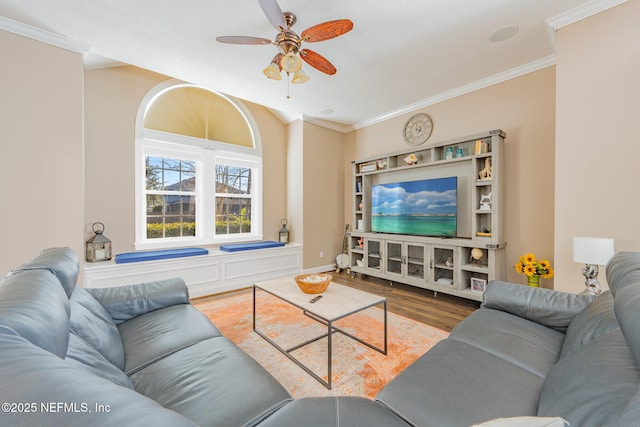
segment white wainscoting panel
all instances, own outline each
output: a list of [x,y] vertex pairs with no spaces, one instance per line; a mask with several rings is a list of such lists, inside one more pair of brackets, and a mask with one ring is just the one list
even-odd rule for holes
[[183,278],[188,285],[190,297],[199,297],[249,287],[255,282],[290,275],[296,275],[302,273],[302,244],[291,243],[283,247],[235,252],[225,252],[211,249],[208,255],[120,264],[109,262],[92,264],[86,263],[83,269],[83,286],[89,288],[112,287],[177,277]]

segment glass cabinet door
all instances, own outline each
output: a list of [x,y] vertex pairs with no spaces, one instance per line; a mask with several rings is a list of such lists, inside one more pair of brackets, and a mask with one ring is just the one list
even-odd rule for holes
[[454,263],[455,261],[455,249],[451,247],[433,247],[433,253],[432,258],[433,266],[433,278],[434,284],[441,286],[453,288],[458,284],[455,275]]
[[425,272],[426,252],[426,248],[424,244],[415,244],[407,243],[407,250],[406,261],[407,271],[406,273],[407,277],[421,281],[425,281],[426,277]]
[[379,270],[381,269],[381,244],[380,240],[370,239],[365,239],[366,261],[366,267]]
[[385,241],[386,249],[386,272],[390,274],[402,275],[403,273],[404,256],[403,251],[403,243],[394,241]]

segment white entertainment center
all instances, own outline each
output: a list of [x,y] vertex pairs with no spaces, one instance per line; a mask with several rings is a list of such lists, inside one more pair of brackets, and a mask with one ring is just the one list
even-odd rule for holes
[[[462,297],[482,302],[483,289],[488,280],[505,278],[505,247],[503,219],[503,146],[506,135],[501,129],[413,148],[409,150],[353,161],[353,230],[348,237],[351,274],[359,273]],[[372,190],[374,186],[423,180],[435,180],[448,177],[457,177],[457,206],[455,215],[456,227],[455,236],[444,237],[410,234],[375,232],[372,226]]]

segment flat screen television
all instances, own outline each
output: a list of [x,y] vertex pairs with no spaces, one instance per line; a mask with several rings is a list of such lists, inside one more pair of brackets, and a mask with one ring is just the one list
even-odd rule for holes
[[372,188],[372,231],[383,233],[448,237],[457,237],[457,177],[446,177],[442,178],[380,184],[374,184]]

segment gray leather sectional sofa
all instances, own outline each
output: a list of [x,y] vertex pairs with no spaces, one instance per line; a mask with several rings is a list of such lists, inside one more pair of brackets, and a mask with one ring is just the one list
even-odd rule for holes
[[187,287],[178,279],[105,289],[77,288],[78,261],[71,249],[61,248],[44,251],[39,257],[16,269],[0,283],[0,425],[109,426],[361,426],[466,426],[501,417],[531,416],[564,418],[574,426],[640,426],[640,253],[618,253],[606,267],[610,290],[595,298],[499,282],[489,283],[482,308],[463,321],[452,333],[382,389],[375,401],[354,397],[292,399],[286,390],[266,371],[221,334],[209,320],[189,304]]

